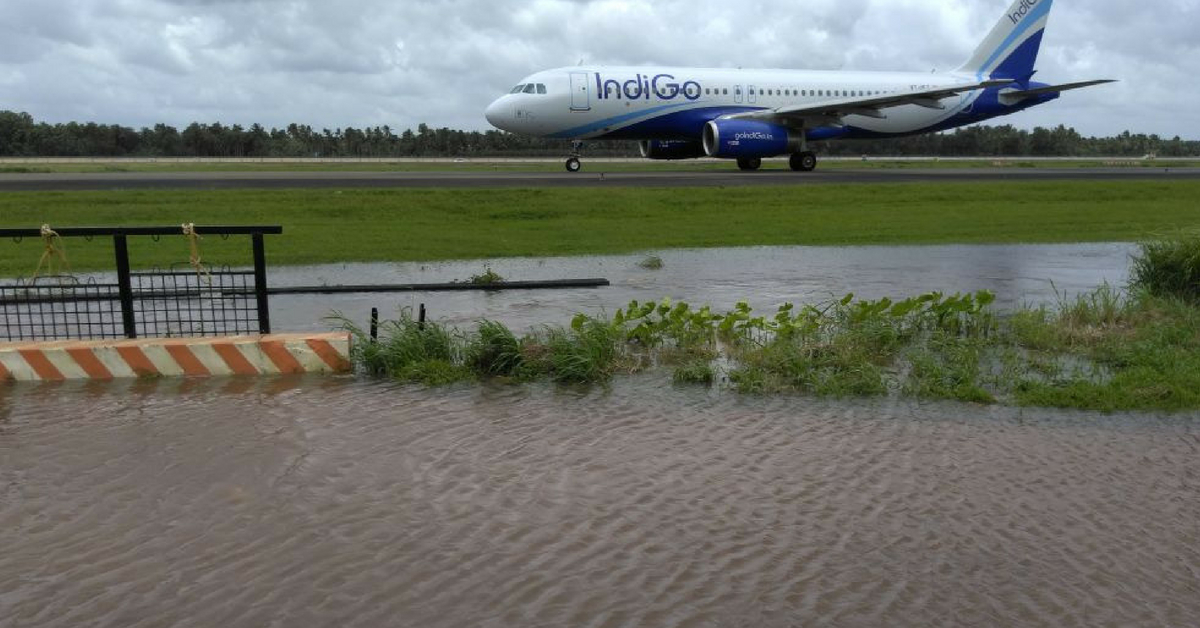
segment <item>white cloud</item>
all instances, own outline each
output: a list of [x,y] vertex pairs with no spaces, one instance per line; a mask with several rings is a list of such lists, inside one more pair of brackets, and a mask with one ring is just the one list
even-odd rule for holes
[[[482,108],[523,76],[543,68],[587,63],[928,71],[957,67],[999,18],[1008,0],[809,0],[805,2],[684,0],[427,0],[423,2],[274,0],[12,0],[0,28],[0,108],[22,110],[48,121],[90,120],[139,126],[163,122],[180,126],[196,121],[282,126],[293,121],[320,127],[387,125],[397,129],[426,124],[483,130]],[[1059,0],[1045,38],[1038,79],[1049,82],[1118,77],[1120,84],[1066,94],[1060,101],[999,121],[1023,126],[1068,124],[1087,134],[1115,134],[1125,129],[1200,138],[1200,113],[1194,112],[1197,89],[1188,69],[1200,66],[1200,42],[1193,33],[1200,20],[1200,0],[1152,0],[1145,2]]]

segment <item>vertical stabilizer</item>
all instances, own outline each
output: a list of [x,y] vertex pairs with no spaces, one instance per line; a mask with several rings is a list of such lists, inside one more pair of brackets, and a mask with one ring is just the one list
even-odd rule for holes
[[1011,79],[1024,84],[1032,76],[1053,0],[1015,0],[971,58],[960,70],[981,77]]

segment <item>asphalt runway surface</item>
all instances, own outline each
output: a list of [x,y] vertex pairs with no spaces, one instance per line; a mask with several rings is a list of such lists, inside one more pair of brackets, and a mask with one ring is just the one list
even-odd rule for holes
[[453,188],[457,189],[602,187],[606,186],[659,188],[761,186],[836,184],[1075,181],[1159,181],[1200,180],[1200,168],[1143,167],[1135,168],[964,168],[887,170],[881,169],[830,169],[807,173],[778,170],[742,172],[732,168],[728,171],[711,171],[602,172],[603,164],[594,164],[589,169],[585,162],[585,171],[573,174],[564,172],[450,172],[191,172],[169,173],[34,173],[0,174],[0,191],[78,191],[156,189],[212,190],[239,189]]

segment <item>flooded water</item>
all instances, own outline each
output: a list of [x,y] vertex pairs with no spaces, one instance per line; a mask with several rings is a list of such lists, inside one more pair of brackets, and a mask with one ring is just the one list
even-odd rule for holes
[[755,398],[673,386],[643,375],[605,388],[466,387],[433,391],[350,378],[305,378],[0,387],[0,626],[448,626],[993,626],[1192,626],[1200,615],[1200,426],[1193,417],[1102,416],[902,401],[828,402],[802,398]]
[[[667,373],[651,373],[593,388],[476,385],[432,390],[353,378],[271,378],[0,386],[0,626],[378,626],[447,627],[680,626],[1193,626],[1200,606],[1200,416],[1098,415],[884,399],[846,402],[796,397],[758,398],[669,384]],[[290,297],[272,299],[276,330],[323,329],[322,316],[337,308],[363,323],[373,304],[388,313],[424,301],[434,317],[466,326],[485,316],[519,328],[566,321],[574,312],[608,313],[630,301],[670,297],[727,308],[743,298],[764,309],[785,301],[816,302],[854,291],[864,298],[993,289],[1004,307],[1126,282],[1129,245],[965,247],[767,248],[664,252],[662,270],[641,270],[638,256],[496,261],[491,268],[511,280],[608,276],[612,288],[570,291]],[[272,270],[274,285],[450,281],[483,271],[481,262],[359,265]]]
[[485,316],[520,330],[536,325],[567,322],[575,313],[610,314],[633,299],[655,301],[667,297],[726,311],[744,299],[757,308],[772,310],[784,302],[817,303],[853,293],[865,298],[906,297],[937,290],[948,294],[989,289],[998,294],[998,307],[1009,308],[1028,303],[1053,303],[1059,294],[1075,295],[1107,283],[1118,287],[1127,284],[1130,258],[1136,247],[1128,244],[1084,244],[1076,245],[978,245],[879,247],[764,247],[666,251],[656,254],[665,262],[661,270],[646,270],[638,265],[645,255],[479,261],[414,264],[358,264],[272,269],[269,280],[272,286],[361,284],[434,283],[465,280],[484,271],[485,263],[507,280],[524,280],[604,277],[612,281],[612,287],[580,290],[395,294],[275,296],[270,300],[276,329],[306,331],[329,328],[321,319],[335,309],[364,326],[372,307],[378,307],[384,318],[395,317],[400,308],[414,308],[424,302],[433,318],[468,328]]

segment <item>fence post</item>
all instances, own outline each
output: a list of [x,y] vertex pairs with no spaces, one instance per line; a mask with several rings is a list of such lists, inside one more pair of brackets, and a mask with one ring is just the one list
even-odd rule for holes
[[260,334],[271,334],[267,283],[264,236],[262,232],[252,233],[255,282],[255,290]]
[[133,294],[131,282],[131,275],[126,234],[117,233],[113,235],[120,298],[124,333],[126,337],[132,339],[137,338],[137,328],[134,313]]

